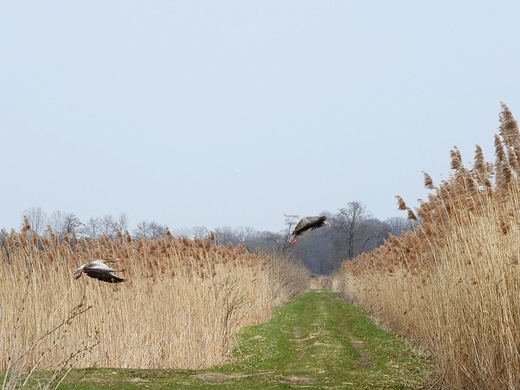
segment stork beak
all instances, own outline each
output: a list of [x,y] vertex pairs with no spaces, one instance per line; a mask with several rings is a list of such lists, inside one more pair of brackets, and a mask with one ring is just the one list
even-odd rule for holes
[[325,226],[329,226],[330,225],[329,222],[326,221],[322,224]]
[[290,244],[291,246],[296,244],[297,240],[297,239],[295,236],[290,242]]

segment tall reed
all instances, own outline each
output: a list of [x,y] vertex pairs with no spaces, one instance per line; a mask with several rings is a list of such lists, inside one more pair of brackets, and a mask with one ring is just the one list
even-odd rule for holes
[[[62,241],[50,230],[45,237],[39,237],[27,224],[20,233],[12,231],[5,239],[4,250],[0,252],[0,318],[2,325],[0,336],[0,369],[6,373],[6,381],[21,373],[27,373],[34,369],[66,370],[73,367],[200,368],[222,363],[229,358],[237,331],[244,326],[264,321],[270,316],[273,307],[305,290],[308,284],[308,272],[288,259],[272,255],[248,252],[245,247],[221,246],[212,241],[171,236],[154,240],[133,240],[128,233],[120,233],[116,242],[105,237],[97,242],[66,235]],[[124,283],[116,284],[105,283],[84,276],[77,280],[72,279],[73,269],[95,258],[108,259],[118,257],[122,259]]]
[[433,191],[417,210],[411,210],[402,198],[398,197],[399,209],[407,211],[410,217],[418,217],[422,222],[415,231],[411,231],[400,237],[390,237],[383,246],[368,254],[361,255],[353,261],[345,262],[334,278],[334,288],[343,292],[346,297],[365,306],[381,323],[407,337],[430,353],[436,359],[443,382],[452,388],[491,389],[520,389],[520,301],[517,296],[520,289],[519,247],[520,237],[520,136],[517,124],[507,106],[503,105],[500,117],[500,132],[495,137],[495,163],[485,162],[481,147],[476,146],[474,164],[470,169],[463,166],[460,151],[456,148],[450,152],[452,172],[449,179],[435,186],[429,175],[425,174],[425,187]]

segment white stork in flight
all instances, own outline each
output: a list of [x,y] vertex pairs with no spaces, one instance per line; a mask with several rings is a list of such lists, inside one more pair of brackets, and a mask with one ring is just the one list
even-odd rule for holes
[[296,226],[293,232],[293,238],[290,243],[292,245],[296,244],[297,240],[297,237],[302,236],[313,230],[317,229],[321,227],[329,225],[326,221],[326,216],[313,216],[311,217],[303,217]]
[[76,270],[73,274],[74,279],[77,279],[81,277],[83,273],[90,277],[98,279],[105,282],[112,283],[119,283],[125,280],[112,274],[114,272],[120,272],[125,270],[117,270],[110,267],[105,264],[109,263],[121,261],[121,259],[117,258],[113,260],[101,260],[99,259],[91,261],[83,265]]

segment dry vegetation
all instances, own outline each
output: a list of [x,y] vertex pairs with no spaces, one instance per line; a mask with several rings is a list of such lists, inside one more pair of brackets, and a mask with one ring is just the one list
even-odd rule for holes
[[438,363],[442,382],[450,388],[493,389],[520,389],[520,136],[517,124],[508,108],[502,105],[499,134],[495,136],[495,163],[485,162],[481,148],[477,145],[473,167],[464,168],[460,153],[456,148],[450,152],[452,173],[449,179],[435,187],[429,175],[424,174],[426,188],[432,190],[427,201],[422,202],[418,210],[412,210],[398,197],[399,208],[408,212],[409,218],[419,218],[422,222],[417,229],[399,238],[392,237],[380,248],[344,264],[334,279],[334,287],[349,299],[365,306],[386,326],[411,339],[431,353]]
[[[3,388],[11,381],[20,383],[32,369],[51,369],[62,375],[69,367],[200,368],[222,363],[229,358],[235,335],[241,327],[267,320],[271,314],[271,309],[305,290],[309,283],[307,270],[279,256],[247,252],[245,247],[217,246],[215,241],[174,237],[169,233],[163,239],[134,241],[129,235],[120,233],[118,240],[89,241],[66,235],[61,242],[52,231],[40,238],[27,224],[20,233],[11,232],[0,255],[0,316],[2,327],[0,335],[0,369],[7,373]],[[123,259],[125,283],[109,284],[84,276],[77,280],[72,280],[72,273],[79,265],[96,258],[116,258]]]

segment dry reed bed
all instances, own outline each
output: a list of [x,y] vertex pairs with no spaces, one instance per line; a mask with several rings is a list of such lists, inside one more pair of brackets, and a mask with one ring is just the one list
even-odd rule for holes
[[[53,232],[49,232],[48,238],[38,237],[27,225],[21,233],[11,232],[0,258],[0,319],[3,327],[0,336],[0,368],[6,372],[35,369],[59,369],[73,367],[200,368],[222,363],[229,357],[237,331],[244,326],[264,321],[270,316],[272,308],[306,289],[308,282],[307,270],[283,258],[246,251],[244,247],[221,246],[212,241],[174,237],[170,234],[162,239],[133,241],[129,234],[119,234],[119,240],[112,241],[105,237],[99,242],[66,236],[61,242]],[[125,283],[109,284],[85,277],[73,281],[71,273],[80,265],[95,258],[117,258],[123,259]]]
[[360,303],[372,312],[381,323],[413,340],[432,354],[438,363],[444,385],[452,388],[491,389],[520,389],[520,181],[520,136],[516,122],[508,108],[504,104],[500,116],[500,132],[495,138],[496,162],[485,163],[481,148],[477,145],[473,167],[468,169],[462,165],[459,151],[455,148],[451,153],[452,177],[436,187],[425,172],[425,186],[433,191],[415,212],[398,196],[399,208],[408,212],[410,218],[420,217],[422,222],[414,232],[408,232],[401,238],[392,237],[381,247],[350,262],[345,262],[334,280],[334,288],[343,292],[347,299]]

